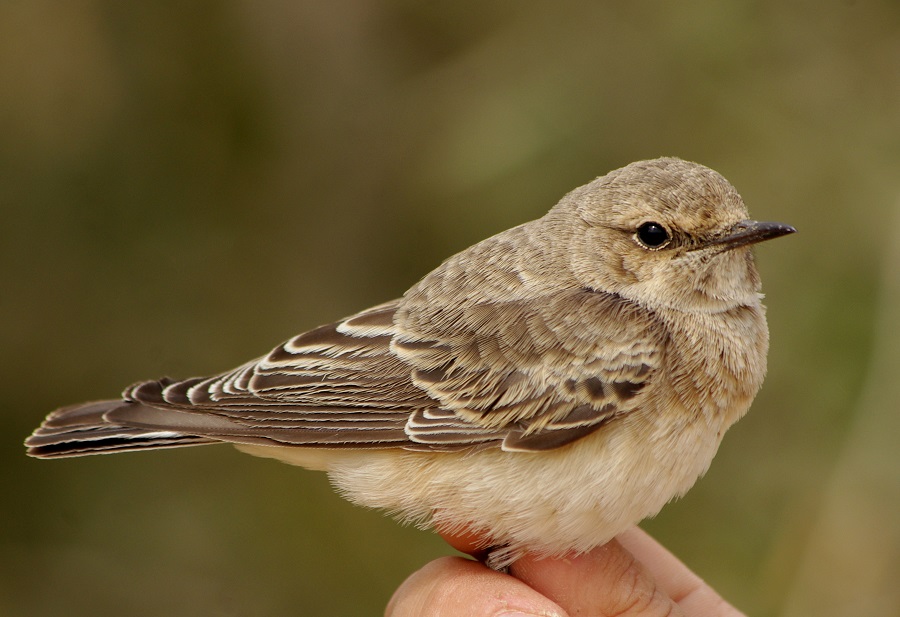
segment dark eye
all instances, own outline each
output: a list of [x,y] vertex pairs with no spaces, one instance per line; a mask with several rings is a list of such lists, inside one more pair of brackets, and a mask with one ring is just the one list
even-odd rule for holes
[[668,231],[661,224],[650,221],[642,224],[637,230],[636,236],[639,242],[644,246],[651,249],[656,249],[660,248],[669,242],[670,238]]

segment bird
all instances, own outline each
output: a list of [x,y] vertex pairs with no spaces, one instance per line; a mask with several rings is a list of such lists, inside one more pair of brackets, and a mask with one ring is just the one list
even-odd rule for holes
[[227,442],[250,454],[326,472],[336,491],[354,504],[380,509],[406,523],[479,538],[489,566],[502,570],[526,553],[548,558],[581,553],[603,544],[684,494],[708,469],[726,430],[747,412],[765,377],[769,337],[752,245],[795,232],[788,224],[752,220],[737,190],[715,170],[679,158],[667,157],[630,163],[569,192],[542,217],[501,232],[450,257],[398,298],[297,335],[263,356],[217,376],[143,381],[126,388],[120,398],[65,406],[51,413],[25,442],[28,455],[44,459]]

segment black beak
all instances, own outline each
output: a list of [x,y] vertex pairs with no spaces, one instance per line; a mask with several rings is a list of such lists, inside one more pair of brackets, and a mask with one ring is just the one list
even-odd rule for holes
[[795,228],[786,224],[775,222],[762,222],[751,220],[745,220],[736,224],[723,236],[704,243],[700,248],[718,247],[722,250],[728,250],[776,238],[796,232]]

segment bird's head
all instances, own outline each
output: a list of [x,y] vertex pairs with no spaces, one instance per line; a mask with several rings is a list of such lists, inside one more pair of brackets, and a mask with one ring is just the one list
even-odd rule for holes
[[795,232],[793,228],[784,224],[751,220],[740,196],[731,184],[718,173],[704,166],[674,158],[662,158],[633,163],[599,178],[567,195],[547,217],[552,226],[568,226],[568,258],[576,281],[591,289],[615,293],[650,307],[664,307],[693,312],[716,312],[759,301],[760,282],[750,247],[755,243]]

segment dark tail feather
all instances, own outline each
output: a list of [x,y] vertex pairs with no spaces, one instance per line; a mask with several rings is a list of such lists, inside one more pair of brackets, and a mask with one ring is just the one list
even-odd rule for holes
[[215,443],[214,439],[171,431],[128,427],[109,422],[105,418],[107,413],[124,406],[140,405],[119,399],[86,403],[61,408],[51,413],[42,424],[25,442],[28,455],[39,458],[58,458],[134,450],[170,448]]

